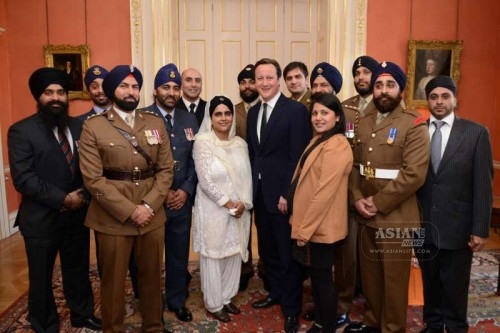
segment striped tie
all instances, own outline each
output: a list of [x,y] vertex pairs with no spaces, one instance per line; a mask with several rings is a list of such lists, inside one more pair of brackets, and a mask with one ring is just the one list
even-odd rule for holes
[[72,173],[73,175],[75,171],[75,167],[73,159],[73,154],[68,140],[62,129],[58,129],[58,135],[59,143],[64,154],[66,158],[68,164]]

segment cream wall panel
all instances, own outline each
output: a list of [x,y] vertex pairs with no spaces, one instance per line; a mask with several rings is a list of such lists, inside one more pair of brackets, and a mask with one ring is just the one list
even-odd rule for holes
[[290,9],[289,11],[289,19],[290,20],[286,19],[285,30],[288,30],[293,33],[305,33],[310,34],[312,29],[312,16],[315,9],[313,5],[315,1],[309,0],[294,0],[289,2]]
[[210,13],[207,7],[211,7],[211,1],[207,0],[182,0],[181,3],[181,18],[180,22],[182,30],[189,32],[202,32],[206,31],[211,21],[209,17]]

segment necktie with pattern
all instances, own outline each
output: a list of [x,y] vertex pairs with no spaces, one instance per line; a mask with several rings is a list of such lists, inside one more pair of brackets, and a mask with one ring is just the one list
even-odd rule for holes
[[58,129],[58,137],[60,146],[66,158],[68,164],[70,168],[72,175],[75,171],[75,167],[73,159],[73,153],[72,151],[68,140],[62,129]]
[[436,128],[432,136],[431,143],[431,160],[433,167],[434,173],[437,173],[441,159],[442,141],[442,137],[441,128],[445,123],[444,121],[440,120],[436,120],[432,122]]

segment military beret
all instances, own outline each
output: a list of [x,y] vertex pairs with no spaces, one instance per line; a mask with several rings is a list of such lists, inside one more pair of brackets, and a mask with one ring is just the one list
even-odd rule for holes
[[255,79],[254,65],[253,64],[249,64],[239,73],[237,79],[239,84],[243,79]]
[[343,81],[341,73],[339,72],[337,68],[333,66],[326,62],[322,62],[317,65],[313,69],[311,74],[310,81],[312,87],[313,83],[318,76],[323,76],[329,83],[333,88],[336,94],[340,91]]
[[173,82],[177,84],[179,87],[181,84],[181,77],[177,68],[175,64],[171,63],[168,64],[160,68],[157,73],[154,80],[154,87],[155,89],[164,84],[169,82]]
[[228,98],[224,96],[214,96],[210,102],[209,109],[210,118],[213,115],[215,108],[221,104],[223,104],[227,106],[231,112],[232,113],[234,113],[233,105],[232,101]]
[[104,79],[107,75],[109,73],[104,67],[97,65],[95,65],[86,70],[84,81],[87,89],[87,91],[94,80],[99,78]]
[[360,67],[364,67],[373,72],[373,70],[377,67],[378,63],[374,58],[364,55],[366,56],[361,56],[356,59],[353,64],[352,71],[353,78],[355,75],[355,71]]
[[66,93],[68,93],[70,88],[70,84],[69,76],[64,71],[57,69],[49,67],[44,67],[36,70],[32,73],[29,79],[29,86],[31,93],[36,101],[40,97],[43,92],[49,85],[53,84],[57,84],[61,86]]
[[406,80],[406,76],[402,69],[397,65],[395,63],[389,62],[384,61],[377,66],[372,72],[371,81],[371,85],[374,86],[377,78],[382,75],[385,74],[391,75],[399,85],[401,91],[405,90]]
[[452,92],[455,97],[456,95],[456,85],[454,81],[451,77],[442,75],[434,78],[429,81],[425,87],[426,97],[428,98],[430,93],[436,88],[438,87],[442,87],[448,89]]
[[136,80],[139,86],[139,89],[141,89],[143,81],[142,75],[138,68],[132,65],[118,65],[112,69],[104,79],[103,82],[103,88],[104,92],[107,96],[111,98],[114,96],[114,92],[118,86],[128,75],[132,75]]

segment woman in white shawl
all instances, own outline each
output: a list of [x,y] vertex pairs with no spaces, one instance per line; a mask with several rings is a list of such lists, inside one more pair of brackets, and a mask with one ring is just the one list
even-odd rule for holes
[[229,322],[231,319],[228,313],[239,315],[240,311],[231,301],[238,291],[241,266],[241,260],[248,260],[247,244],[249,239],[252,202],[252,180],[247,145],[245,141],[235,135],[235,121],[233,104],[226,96],[215,96],[210,102],[199,132],[195,138],[193,153],[198,180],[192,229],[194,251],[199,252],[200,262],[201,288],[204,295],[205,307],[212,316],[221,322]]

